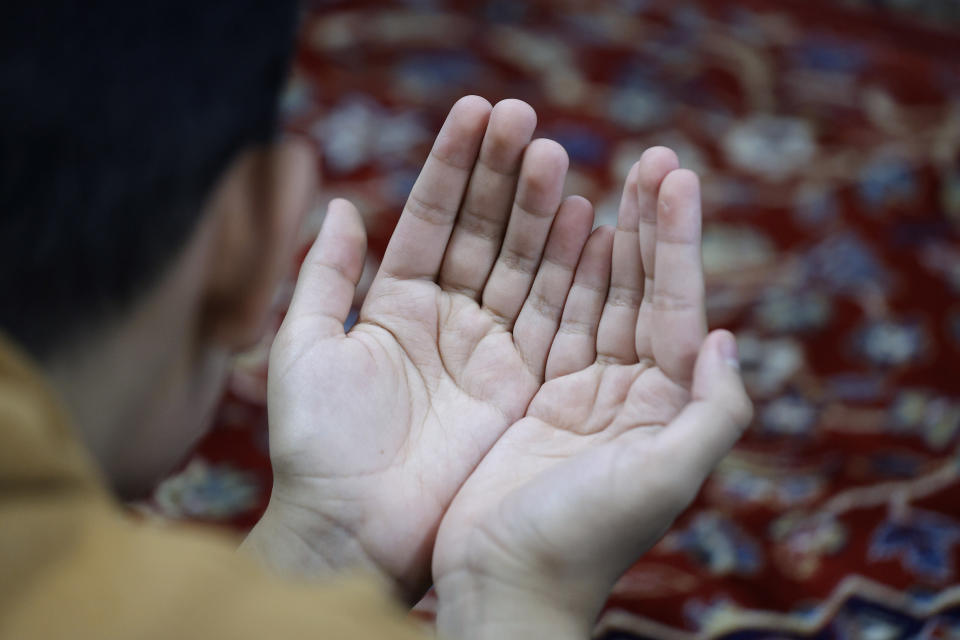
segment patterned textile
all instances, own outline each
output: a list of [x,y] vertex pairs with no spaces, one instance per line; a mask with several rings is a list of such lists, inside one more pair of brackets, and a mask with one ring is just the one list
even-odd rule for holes
[[[528,100],[540,114],[539,135],[560,140],[573,159],[568,189],[596,202],[599,223],[614,223],[622,178],[644,147],[669,145],[703,178],[705,206],[704,250],[711,326],[729,326],[738,334],[745,375],[758,410],[751,431],[707,483],[700,497],[660,543],[620,581],[597,628],[601,638],[960,638],[960,172],[960,2],[719,1],[515,2],[509,0],[374,2],[320,1],[309,8],[293,81],[283,100],[290,128],[313,137],[323,152],[327,195],[349,196],[366,215],[374,267],[440,122],[455,98],[468,93]],[[223,522],[243,529],[255,522],[270,493],[264,400],[267,342],[239,361],[212,432],[183,471],[160,486],[149,509],[162,515]],[[304,246],[320,224],[317,213],[304,236]]]

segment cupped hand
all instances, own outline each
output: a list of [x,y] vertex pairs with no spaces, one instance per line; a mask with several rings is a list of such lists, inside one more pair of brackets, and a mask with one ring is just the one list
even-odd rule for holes
[[556,606],[554,619],[571,615],[588,624],[598,611],[615,579],[652,545],[693,498],[707,474],[732,445],[749,422],[752,408],[741,384],[732,334],[721,330],[707,337],[700,246],[701,215],[698,177],[690,171],[679,169],[676,156],[667,149],[649,149],[631,171],[624,190],[616,233],[596,232],[586,245],[546,362],[545,381],[523,416],[506,430],[457,494],[440,526],[433,563],[440,605],[440,629],[470,628],[492,613],[477,604],[497,590]]
[[484,99],[468,96],[454,105],[414,186],[359,315],[359,322],[345,335],[343,327],[362,268],[365,240],[361,219],[350,202],[332,201],[321,231],[303,265],[289,311],[272,348],[269,375],[270,446],[275,478],[269,513],[295,539],[298,553],[288,554],[288,565],[368,565],[397,581],[407,598],[414,599],[430,585],[430,558],[441,517],[460,486],[508,426],[521,418],[544,379],[547,357],[582,248],[592,228],[593,210],[584,198],[561,198],[568,162],[562,147],[548,140],[531,140],[537,117],[528,105],[511,99],[492,108]]

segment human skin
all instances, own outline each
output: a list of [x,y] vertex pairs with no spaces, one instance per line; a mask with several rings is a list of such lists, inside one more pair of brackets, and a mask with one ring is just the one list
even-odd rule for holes
[[[531,139],[537,121],[531,107],[514,100],[491,105],[472,96],[455,104],[423,169],[353,330],[342,331],[364,260],[365,238],[359,214],[347,201],[335,200],[300,273],[294,299],[271,353],[268,397],[274,485],[269,508],[243,545],[277,570],[320,576],[362,567],[379,573],[411,602],[437,580],[440,630],[460,637],[557,637],[583,635],[613,579],[663,531],[750,417],[728,334],[705,337],[698,183],[668,149],[648,149],[627,176],[618,227],[593,230],[593,211],[586,199],[561,197],[568,159],[557,143]],[[117,491],[125,496],[140,492],[177,461],[202,430],[232,353],[255,341],[262,333],[277,281],[292,257],[298,225],[315,198],[315,158],[307,145],[284,141],[242,152],[220,178],[196,231],[160,279],[136,304],[44,363],[82,438]],[[606,532],[603,539],[584,533],[584,513]]]
[[[659,535],[693,495],[705,475],[749,419],[749,403],[728,360],[735,356],[728,333],[706,341],[700,252],[699,184],[668,149],[651,149],[635,164],[626,181],[617,230],[593,227],[593,209],[583,198],[561,196],[568,160],[558,144],[531,139],[536,119],[530,106],[511,100],[494,106],[470,96],[454,105],[401,217],[355,327],[347,334],[342,328],[362,269],[365,239],[357,209],[342,199],[331,203],[324,226],[301,271],[294,299],[271,352],[269,394],[274,490],[268,511],[244,544],[278,568],[312,574],[360,566],[380,572],[413,602],[435,578],[445,606],[440,620],[464,621],[458,602],[492,602],[490,585],[506,585],[516,603],[516,575],[559,579],[540,565],[564,564],[557,549],[575,552],[577,572],[597,566],[577,622],[582,626],[619,572]],[[617,531],[631,529],[631,542],[612,536],[609,561],[588,555],[598,548],[579,532],[584,507],[612,519],[641,500],[651,517],[613,522]],[[524,553],[525,563],[496,555],[491,538]],[[473,580],[478,566],[498,568],[504,580]],[[645,489],[629,493],[606,490],[623,482]],[[562,543],[548,540],[537,521],[562,537]],[[570,505],[554,498],[563,486]],[[596,476],[589,491],[578,481]],[[652,464],[663,454],[676,462]],[[540,586],[525,589],[537,599]]]

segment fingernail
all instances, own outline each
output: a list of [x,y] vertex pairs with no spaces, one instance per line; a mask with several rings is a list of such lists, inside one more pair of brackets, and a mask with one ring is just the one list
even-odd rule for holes
[[731,368],[739,371],[740,367],[738,352],[738,347],[735,339],[732,334],[726,332],[721,334],[718,340],[718,347],[720,354]]

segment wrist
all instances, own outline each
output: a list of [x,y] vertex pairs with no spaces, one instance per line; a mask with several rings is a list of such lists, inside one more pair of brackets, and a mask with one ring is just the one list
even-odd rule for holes
[[437,628],[439,637],[460,638],[464,640],[505,640],[518,639],[585,640],[590,637],[600,607],[572,593],[565,594],[554,585],[538,584],[533,580],[511,583],[489,576],[482,576],[463,571],[438,579],[435,585],[438,599]]
[[262,517],[252,529],[240,548],[256,557],[270,569],[286,576],[320,579],[343,573],[361,573],[370,574],[393,587],[393,581],[367,554],[361,545],[352,534],[332,520],[303,507],[283,501],[275,492]]
[[328,497],[334,493],[301,478],[275,476],[270,502],[262,518],[251,531],[243,546],[259,557],[270,567],[285,574],[309,577],[322,577],[340,573],[363,573],[375,577],[399,600],[409,606],[416,604],[430,587],[429,566],[425,572],[425,579],[406,571],[405,556],[391,565],[390,560],[400,557],[393,548],[384,550],[372,543],[363,533],[369,529],[368,523],[383,524],[366,514],[363,500]]

